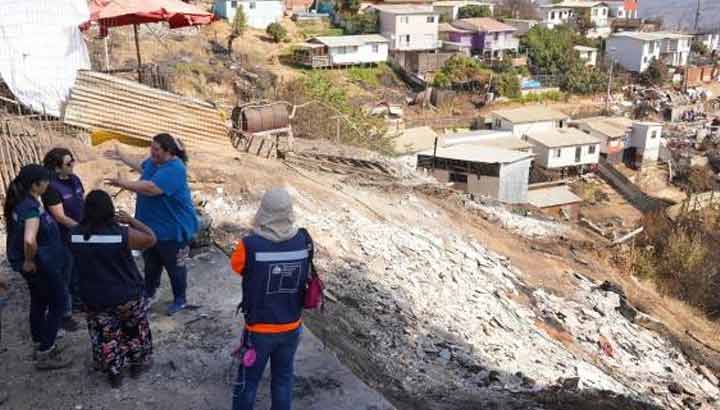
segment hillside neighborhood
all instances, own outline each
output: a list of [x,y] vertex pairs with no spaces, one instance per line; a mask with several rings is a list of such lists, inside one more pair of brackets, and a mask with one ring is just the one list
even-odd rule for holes
[[[720,55],[720,20],[706,0],[663,9],[635,0],[4,0],[0,29],[0,197],[9,204],[22,169],[41,162],[51,148],[66,148],[85,191],[104,190],[122,215],[141,215],[141,191],[128,188],[144,181],[147,164],[134,161],[156,154],[158,136],[167,134],[185,155],[188,198],[199,225],[181,258],[187,266],[188,298],[177,313],[166,315],[159,302],[176,298],[177,283],[165,279],[147,309],[154,359],[145,374],[112,386],[98,381],[97,354],[87,336],[88,312],[72,312],[81,330],[59,332],[72,365],[50,372],[36,372],[38,348],[28,323],[28,307],[36,294],[10,260],[12,241],[8,239],[0,269],[0,409],[239,409],[235,393],[250,366],[238,353],[254,330],[240,311],[250,282],[237,269],[237,252],[256,229],[266,194],[281,186],[293,198],[293,222],[311,234],[308,258],[324,283],[322,308],[307,308],[302,317],[303,335],[294,359],[293,409],[424,410],[485,409],[720,409]],[[277,402],[277,386],[266,373],[258,390],[257,409]],[[126,256],[147,270],[148,258],[127,249]],[[12,218],[3,217],[0,236],[11,237]]]

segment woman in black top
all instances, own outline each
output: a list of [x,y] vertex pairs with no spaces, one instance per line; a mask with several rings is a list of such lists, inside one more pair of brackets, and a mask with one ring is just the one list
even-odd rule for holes
[[144,282],[132,256],[131,250],[143,250],[153,246],[156,241],[153,231],[144,224],[122,212],[116,214],[111,198],[105,191],[96,190],[87,194],[84,218],[79,225],[70,229],[70,246],[78,268],[80,296],[86,307],[88,328],[91,338],[95,367],[107,374],[113,387],[119,387],[122,380],[122,368],[130,366],[132,377],[137,377],[150,361],[152,350],[152,340],[147,315],[147,304],[144,298]]

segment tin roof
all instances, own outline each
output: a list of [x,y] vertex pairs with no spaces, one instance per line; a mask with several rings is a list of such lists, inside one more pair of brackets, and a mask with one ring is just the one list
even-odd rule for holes
[[548,4],[539,7],[544,8],[590,8],[602,5],[608,5],[601,1],[594,1],[572,0],[566,0],[562,2],[555,4]]
[[361,46],[370,43],[387,43],[388,41],[386,38],[378,34],[368,34],[364,35],[334,36],[324,36],[316,37],[310,40],[312,42],[318,42],[328,47]]
[[452,26],[468,30],[473,30],[487,32],[493,32],[516,31],[517,29],[510,25],[501,22],[492,18],[484,17],[480,17],[478,18],[470,18],[457,20],[451,23]]
[[628,128],[632,127],[633,121],[624,117],[593,117],[575,121],[572,121],[577,124],[584,125],[591,130],[599,133],[608,137],[615,138],[624,137]]
[[539,208],[546,208],[556,206],[566,205],[575,203],[582,202],[582,199],[570,191],[569,187],[566,185],[562,185],[558,186],[555,186],[529,190],[527,194],[527,200],[529,204]]
[[535,132],[528,131],[528,139],[536,142],[543,146],[550,148],[556,148],[570,146],[592,144],[596,144],[600,143],[599,139],[574,128],[559,128]]
[[554,110],[543,105],[532,105],[534,106],[529,106],[512,109],[498,110],[491,112],[496,116],[503,118],[515,124],[529,123],[533,122],[554,121],[568,119],[569,116],[559,111]]
[[433,7],[428,5],[412,4],[394,4],[390,5],[375,5],[369,6],[382,12],[393,14],[437,14],[433,9]]
[[[493,164],[507,164],[516,162],[521,160],[533,158],[533,154],[517,151],[480,145],[475,145],[461,144],[448,147],[438,147],[436,157],[462,161]],[[419,152],[419,155],[433,156],[433,149]]]

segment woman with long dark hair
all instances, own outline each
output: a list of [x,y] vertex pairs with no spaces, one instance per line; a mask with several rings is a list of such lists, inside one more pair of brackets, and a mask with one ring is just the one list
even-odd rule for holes
[[96,368],[106,373],[112,386],[120,387],[123,368],[129,365],[132,377],[137,377],[150,361],[152,350],[152,340],[147,315],[147,305],[143,294],[144,285],[143,280],[132,256],[131,250],[144,250],[154,245],[156,241],[153,231],[146,225],[122,212],[116,215],[112,199],[105,191],[95,190],[87,194],[85,215],[80,224],[70,229],[71,249],[76,260],[80,278],[79,283],[80,295],[85,305],[88,327],[92,344],[93,358]]
[[56,344],[56,339],[61,322],[67,297],[65,282],[63,276],[67,257],[57,223],[45,210],[41,202],[41,196],[49,186],[50,176],[46,168],[36,164],[22,166],[18,175],[9,185],[4,206],[4,214],[7,230],[7,258],[12,268],[23,276],[28,285],[30,293],[30,327],[36,355],[36,367],[41,370],[62,368],[71,364],[71,358],[62,356],[62,347]]
[[145,268],[145,286],[146,296],[153,302],[160,284],[163,268],[167,271],[170,279],[174,300],[167,308],[167,314],[170,316],[186,308],[187,270],[185,263],[189,253],[189,245],[198,230],[199,224],[188,184],[186,164],[188,157],[182,144],[169,134],[158,134],[153,139],[150,149],[150,157],[142,161],[136,161],[126,156],[118,149],[106,152],[106,157],[120,161],[142,174],[140,180],[133,181],[119,178],[110,178],[105,181],[110,185],[119,187],[137,193],[136,218],[147,224],[156,234],[157,244],[143,253]]
[[[66,244],[69,244],[69,229],[77,225],[83,216],[84,206],[84,188],[80,179],[74,172],[75,160],[71,151],[61,147],[57,147],[50,150],[43,159],[43,165],[50,171],[51,177],[50,185],[42,197],[43,203],[49,212],[59,224],[62,237]],[[68,262],[66,272],[66,277],[69,296],[62,325],[65,330],[72,331],[78,330],[78,326],[71,316],[74,309],[79,310],[81,304],[78,292],[78,277],[74,261],[68,247]]]

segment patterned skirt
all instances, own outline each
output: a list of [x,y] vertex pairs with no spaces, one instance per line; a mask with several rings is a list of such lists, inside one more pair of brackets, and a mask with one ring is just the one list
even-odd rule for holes
[[120,374],[123,368],[130,365],[144,365],[150,362],[152,354],[152,337],[147,315],[149,307],[144,299],[137,299],[121,305],[108,307],[87,306],[87,323],[92,345],[93,359],[96,369],[112,374]]

